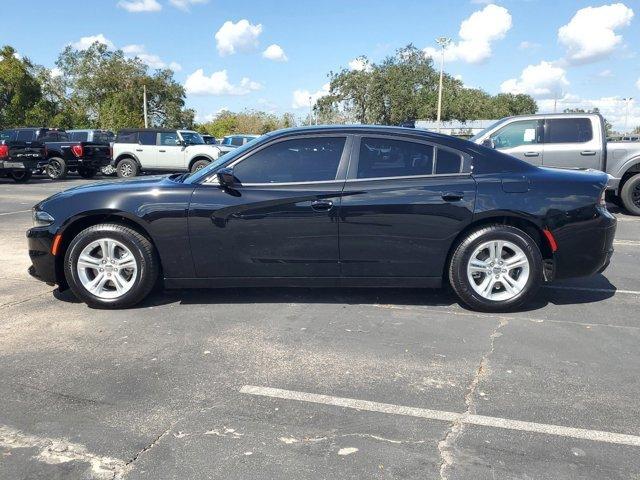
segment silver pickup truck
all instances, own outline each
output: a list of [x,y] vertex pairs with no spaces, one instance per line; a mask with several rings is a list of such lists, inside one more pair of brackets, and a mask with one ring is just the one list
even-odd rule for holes
[[596,169],[610,174],[609,190],[610,198],[617,203],[622,204],[631,214],[640,215],[640,143],[630,142],[607,142],[603,117],[598,114],[548,114],[508,117],[500,120],[471,138],[473,142],[496,149],[538,166],[571,169]]

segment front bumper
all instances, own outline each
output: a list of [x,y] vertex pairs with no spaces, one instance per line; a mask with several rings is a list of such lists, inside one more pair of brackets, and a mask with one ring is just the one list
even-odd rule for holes
[[50,285],[55,285],[59,282],[56,276],[56,258],[51,252],[51,248],[53,240],[53,234],[46,228],[37,227],[27,231],[28,251],[32,263],[27,272],[33,277]]

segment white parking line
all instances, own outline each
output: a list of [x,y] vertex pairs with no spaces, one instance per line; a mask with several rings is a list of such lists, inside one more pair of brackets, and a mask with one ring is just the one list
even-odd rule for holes
[[606,443],[640,447],[640,436],[554,425],[530,422],[485,416],[395,405],[341,397],[337,397],[275,388],[245,385],[240,389],[241,393],[260,396],[320,404],[337,406],[345,408],[421,418],[449,422],[459,421],[466,424],[520,431],[545,434]]
[[3,216],[17,214],[22,213],[31,212],[30,208],[29,210],[25,210],[17,211],[12,212],[0,213],[0,216]]
[[614,243],[614,245],[631,246],[640,246],[640,241],[630,240],[616,240],[612,243]]
[[640,295],[640,291],[629,290],[600,288],[586,287],[561,286],[557,285],[544,285],[543,288],[548,289],[572,290],[577,291],[600,292],[609,293],[618,293],[636,295]]

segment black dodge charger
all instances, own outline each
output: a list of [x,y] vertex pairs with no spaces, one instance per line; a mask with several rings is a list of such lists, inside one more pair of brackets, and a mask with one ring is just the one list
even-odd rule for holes
[[32,275],[63,290],[68,288],[90,306],[111,308],[131,306],[143,300],[161,278],[166,288],[206,287],[279,286],[438,287],[448,281],[461,300],[471,308],[488,311],[515,308],[530,299],[542,283],[561,278],[592,275],[608,267],[617,223],[604,204],[606,173],[538,168],[488,148],[452,137],[405,128],[360,126],[283,129],[253,140],[196,173],[100,183],[73,188],[54,195],[33,207],[34,227],[27,232]]

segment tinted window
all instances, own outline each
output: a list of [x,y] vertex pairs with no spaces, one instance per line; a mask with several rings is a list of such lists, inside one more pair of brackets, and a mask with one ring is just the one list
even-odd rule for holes
[[177,146],[179,138],[176,132],[162,132],[164,133],[160,133],[160,145],[165,146]]
[[436,174],[449,174],[460,173],[462,164],[462,156],[458,153],[440,148],[437,149],[436,166]]
[[137,132],[119,132],[116,139],[116,143],[130,143],[128,144],[137,143],[138,141],[138,136]]
[[138,133],[138,141],[143,145],[155,145],[156,143],[156,139],[157,133],[152,131],[142,131]]
[[231,145],[238,146],[242,146],[244,143],[244,138],[242,137],[232,137],[231,140]]
[[433,174],[433,154],[434,150],[432,146],[413,142],[379,138],[363,138],[361,142],[358,166],[357,178],[372,178],[429,175]]
[[495,143],[495,149],[508,148],[512,148],[523,145],[527,145],[539,143],[537,131],[538,124],[538,120],[526,120],[522,121],[517,121],[507,125],[491,136]]
[[589,141],[593,138],[592,126],[589,118],[568,118],[566,119],[550,119],[546,121],[546,143],[581,143]]
[[239,163],[234,168],[234,175],[243,183],[279,183],[335,180],[345,141],[345,137],[322,137],[320,138],[305,138],[282,141],[262,149]]
[[77,141],[84,142],[88,141],[88,132],[70,132],[68,134],[71,141]]
[[203,144],[205,143],[201,135],[196,132],[188,131],[181,131],[180,134],[181,135],[183,140],[188,144],[193,145],[198,145]]
[[105,132],[94,132],[93,138],[93,142],[97,143],[108,144],[113,141],[114,137],[114,133],[107,131],[103,131]]
[[34,140],[35,136],[35,131],[33,130],[18,130],[17,137],[17,141],[29,142]]
[[15,139],[15,131],[4,131],[0,132],[0,141],[11,141]]

